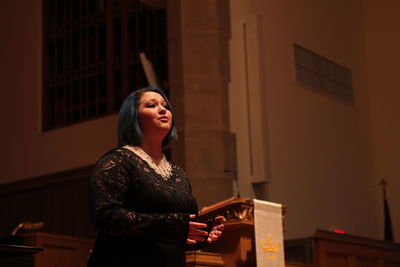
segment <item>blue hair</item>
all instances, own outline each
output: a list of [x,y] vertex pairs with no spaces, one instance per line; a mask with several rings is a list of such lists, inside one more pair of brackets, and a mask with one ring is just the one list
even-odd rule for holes
[[[140,146],[143,135],[139,122],[138,117],[138,113],[137,109],[142,95],[147,92],[154,92],[159,94],[163,97],[167,104],[166,109],[170,110],[173,114],[171,105],[169,101],[165,95],[161,90],[157,88],[152,86],[148,86],[134,92],[127,97],[126,98],[123,103],[120,110],[117,129],[118,139],[118,146],[130,145],[135,146]],[[172,116],[172,122],[170,130],[162,142],[162,146],[165,147],[169,145],[172,142],[178,139],[177,132],[174,121],[174,116]]]

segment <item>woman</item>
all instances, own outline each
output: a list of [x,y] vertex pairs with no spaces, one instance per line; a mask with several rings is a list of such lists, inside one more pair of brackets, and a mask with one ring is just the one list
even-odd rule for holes
[[177,135],[170,104],[161,90],[151,87],[147,87],[132,94],[126,98],[120,110],[118,126],[118,147],[105,154],[97,163],[91,179],[90,190],[90,196],[91,218],[98,232],[94,248],[87,266],[185,266],[185,250],[195,250],[207,243],[215,242],[222,233],[223,227],[222,222],[224,218],[220,216],[215,218],[214,223],[207,231],[207,224],[195,221],[198,210],[195,198],[191,195],[191,187],[183,170],[172,162],[167,161],[161,149],[177,139]]

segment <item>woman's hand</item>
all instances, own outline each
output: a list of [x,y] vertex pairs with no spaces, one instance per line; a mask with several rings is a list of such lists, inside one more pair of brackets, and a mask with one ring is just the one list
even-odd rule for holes
[[223,223],[222,222],[226,219],[222,216],[217,216],[214,220],[214,225],[211,230],[209,236],[208,234],[207,242],[210,243],[217,241],[218,239],[222,234],[224,227]]
[[[199,241],[204,241],[208,235],[208,232],[200,229],[205,229],[207,228],[207,224],[198,222],[189,221],[189,232],[188,237],[186,243],[189,244],[196,244],[198,240]],[[193,219],[197,216],[193,214],[191,214],[189,219]]]

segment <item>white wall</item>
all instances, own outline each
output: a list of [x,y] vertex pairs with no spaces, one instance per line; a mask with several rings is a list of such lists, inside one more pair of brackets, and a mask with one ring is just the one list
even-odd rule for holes
[[1,91],[0,119],[2,126],[0,134],[1,150],[1,167],[0,184],[55,172],[94,164],[98,157],[108,149],[115,145],[116,115],[42,133],[41,128],[42,52],[42,5],[40,1],[31,1],[17,0],[15,1],[4,1],[0,10],[0,33],[2,37],[0,57],[2,61],[0,65]]
[[[254,193],[246,172],[248,163],[246,145],[240,143],[241,138],[245,140],[244,131],[245,123],[235,118],[244,118],[243,111],[236,108],[243,100],[243,86],[244,82],[241,22],[255,15],[262,15],[262,34],[256,38],[262,38],[263,74],[263,113],[266,117],[262,134],[266,140],[270,179],[265,194],[268,200],[283,203],[287,208],[286,222],[287,226],[286,238],[293,238],[311,236],[317,228],[329,230],[336,228],[342,229],[351,234],[375,238],[380,238],[379,206],[376,202],[378,186],[372,178],[370,165],[371,157],[368,135],[368,99],[366,84],[366,63],[363,18],[363,9],[360,1],[315,0],[303,1],[281,1],[263,0],[257,1],[231,0],[232,39],[231,44],[231,84],[230,88],[231,100],[231,130],[239,135],[238,151],[239,179],[243,196],[253,197]],[[294,80],[293,47],[294,42],[352,70],[355,99],[354,105],[343,102],[332,97],[297,85]]]

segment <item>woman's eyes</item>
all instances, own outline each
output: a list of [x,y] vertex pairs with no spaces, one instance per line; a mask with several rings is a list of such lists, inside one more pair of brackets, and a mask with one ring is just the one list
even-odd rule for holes
[[[152,104],[147,104],[146,107],[152,108],[158,106],[154,103],[150,103]],[[165,108],[168,109],[168,105],[166,103],[162,103],[164,104],[160,104]]]

